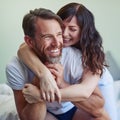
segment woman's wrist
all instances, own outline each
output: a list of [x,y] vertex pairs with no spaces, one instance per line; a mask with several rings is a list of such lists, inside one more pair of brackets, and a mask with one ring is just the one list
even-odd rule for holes
[[70,84],[64,81],[64,82],[59,83],[58,86],[60,89],[66,88],[66,87],[70,86]]
[[47,76],[51,74],[47,67],[44,66],[42,69],[41,71],[41,69],[37,70],[36,71],[36,75],[39,79],[39,80],[45,77],[46,79],[46,75]]

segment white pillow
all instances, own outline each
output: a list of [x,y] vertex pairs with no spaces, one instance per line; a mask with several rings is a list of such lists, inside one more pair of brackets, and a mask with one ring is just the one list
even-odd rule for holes
[[1,94],[4,95],[2,94],[7,95],[13,95],[13,92],[11,88],[5,83],[1,84],[0,85],[0,94]]

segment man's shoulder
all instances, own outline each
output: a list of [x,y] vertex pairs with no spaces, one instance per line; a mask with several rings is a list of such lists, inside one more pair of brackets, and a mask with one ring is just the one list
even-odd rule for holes
[[23,71],[27,69],[26,65],[16,56],[14,56],[6,65],[6,71],[10,71],[14,70],[15,71],[19,71],[23,70]]
[[18,57],[16,56],[12,57],[12,59],[7,63],[6,67],[9,67],[7,68],[12,67],[19,66],[21,63]]
[[18,64],[18,58],[19,57],[16,56],[12,57],[10,61],[6,64],[7,69],[8,68],[12,66],[16,66],[14,65]]
[[21,90],[23,88],[24,84],[25,83],[26,83],[32,80],[32,79],[34,75],[32,71],[20,60],[16,55],[15,58],[14,56],[6,66],[6,75],[9,86],[11,86],[11,88],[17,90]]

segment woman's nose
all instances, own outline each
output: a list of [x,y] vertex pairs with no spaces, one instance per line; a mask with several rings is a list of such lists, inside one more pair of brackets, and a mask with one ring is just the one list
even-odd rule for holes
[[63,31],[63,37],[68,35],[69,33],[68,34],[68,29],[66,27]]

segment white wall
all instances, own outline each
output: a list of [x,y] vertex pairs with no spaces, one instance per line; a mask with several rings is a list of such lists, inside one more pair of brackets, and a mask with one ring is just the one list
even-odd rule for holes
[[23,33],[21,25],[23,16],[31,9],[42,7],[50,9],[54,11],[55,13],[61,7],[67,3],[72,2],[80,2],[85,5],[88,9],[92,11],[95,17],[95,21],[97,28],[101,35],[102,35],[104,48],[107,53],[108,57],[112,57],[112,61],[110,60],[109,59],[111,66],[112,64],[112,72],[114,79],[120,79],[120,57],[119,53],[120,49],[119,44],[120,37],[119,33],[120,23],[120,12],[119,14],[120,8],[120,1],[118,0],[110,0],[112,1],[104,0],[73,0],[45,0],[0,0],[0,28],[1,26],[0,33],[0,83],[4,82],[6,81],[5,72],[5,66],[11,58],[12,56],[16,55],[17,50],[19,46],[23,41]]

